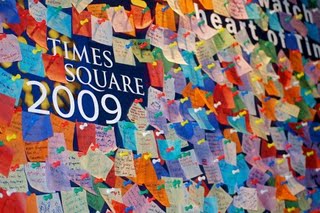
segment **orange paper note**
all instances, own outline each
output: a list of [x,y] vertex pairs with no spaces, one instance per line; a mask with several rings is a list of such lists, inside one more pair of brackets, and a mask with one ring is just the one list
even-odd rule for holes
[[167,5],[165,5],[157,3],[155,10],[155,17],[156,25],[166,28],[167,28],[173,31],[176,31],[175,15],[173,10]]
[[60,117],[53,114],[50,114],[51,124],[52,122],[53,131],[56,133],[64,133],[64,136],[66,144],[66,148],[71,151],[73,151],[73,143],[75,123],[71,121],[66,120],[61,118]]
[[133,5],[131,5],[131,12],[133,17],[134,23],[135,28],[138,29],[143,29],[149,26],[153,21],[151,14],[151,10],[147,8],[144,8]]

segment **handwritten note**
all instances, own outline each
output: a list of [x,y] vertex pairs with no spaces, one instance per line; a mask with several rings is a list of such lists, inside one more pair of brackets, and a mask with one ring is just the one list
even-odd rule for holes
[[133,206],[135,211],[140,212],[146,211],[149,207],[150,204],[144,196],[139,194],[140,191],[138,185],[134,184],[123,196],[123,203],[127,206]]
[[86,170],[93,176],[97,178],[100,178],[105,180],[113,165],[113,161],[103,153],[103,152],[96,148],[92,148],[93,146],[92,144],[91,146],[88,150],[86,155],[80,158],[80,162],[82,167]]
[[128,117],[130,121],[135,123],[137,127],[138,130],[145,130],[148,124],[147,119],[146,110],[140,105],[142,104],[137,103],[133,103],[129,109],[128,113]]
[[115,175],[118,176],[136,177],[136,173],[134,165],[133,156],[133,155],[131,150],[122,149],[118,149],[115,160]]
[[63,211],[59,197],[59,194],[57,193],[53,193],[51,194],[38,195],[37,198],[37,202],[38,212],[41,213],[52,212],[59,213],[63,213]]
[[29,163],[25,165],[25,171],[28,182],[31,186],[33,188],[41,192],[48,193],[53,192],[53,190],[49,190],[47,186],[46,173],[46,164],[41,162],[37,162],[33,163]]
[[68,191],[62,191],[61,194],[63,208],[64,212],[75,212],[84,213],[89,212],[87,201],[86,191],[80,187],[75,187],[77,188],[72,188],[72,190]]
[[181,158],[179,158],[179,161],[186,177],[188,179],[201,175],[202,173],[198,164],[194,150],[189,150],[191,151],[183,152],[181,154]]
[[112,23],[104,18],[102,18],[100,19],[94,16],[91,17],[92,33],[92,40],[105,45],[112,46],[112,38],[113,40],[112,31]]
[[123,64],[134,66],[136,65],[132,50],[131,48],[127,48],[126,45],[127,45],[131,42],[127,40],[115,37],[113,37],[112,42],[113,49],[115,61],[118,63]]
[[108,126],[106,126],[96,125],[96,142],[99,146],[99,149],[104,152],[109,152],[116,149],[117,147],[115,134],[114,127]]
[[18,165],[18,168],[14,170],[12,168],[11,170],[8,176],[9,177],[6,177],[2,175],[0,175],[0,187],[7,190],[14,190],[18,192],[27,192],[28,190],[28,186],[26,176],[24,170],[24,165]]
[[24,80],[20,79],[13,81],[12,80],[13,75],[12,75],[1,68],[0,69],[0,93],[4,94],[13,98],[15,98],[15,104],[17,107],[19,100],[23,85],[23,81]]
[[21,50],[18,42],[17,37],[11,34],[7,34],[6,37],[0,40],[0,61],[1,63],[6,62],[10,62],[21,61],[22,59]]

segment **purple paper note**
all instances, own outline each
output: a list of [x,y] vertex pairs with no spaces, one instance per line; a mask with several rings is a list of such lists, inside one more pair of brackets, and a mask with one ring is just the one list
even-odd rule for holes
[[260,184],[265,184],[265,183],[270,177],[270,176],[259,169],[254,167],[252,167],[250,171],[249,176],[247,180],[247,186],[253,188],[255,188],[258,182]]
[[197,157],[198,163],[201,165],[212,165],[213,163],[214,158],[212,152],[210,150],[209,144],[206,140],[205,142],[201,144],[196,143],[192,144],[194,145],[194,150]]
[[170,160],[166,161],[166,164],[170,174],[170,177],[176,177],[183,178],[184,182],[186,179],[186,178],[184,174],[184,172],[180,164],[179,160]]
[[96,142],[99,146],[99,149],[104,152],[109,152],[116,149],[117,148],[115,136],[114,127],[108,126],[107,127],[99,125],[96,125]]
[[10,62],[21,61],[22,59],[20,47],[18,42],[17,37],[11,34],[7,34],[6,37],[0,40],[0,63],[5,62]]
[[123,202],[126,206],[130,207],[133,206],[135,212],[146,212],[149,208],[150,204],[144,196],[139,194],[140,190],[138,186],[138,185],[134,184],[124,195],[123,198]]
[[207,133],[205,134],[206,138],[207,142],[208,141],[210,149],[213,154],[215,158],[224,154],[223,146],[222,141],[223,137],[220,131],[218,130],[213,133]]
[[71,189],[70,180],[69,182],[68,175],[68,168],[64,165],[63,164],[57,165],[58,164],[53,165],[48,162],[46,162],[46,178],[48,181],[47,185],[49,190],[58,191],[67,191]]
[[257,193],[258,197],[262,204],[267,210],[272,211],[276,208],[277,204],[277,200],[275,196],[276,190],[274,187],[267,186],[259,184],[257,186]]
[[59,161],[62,163],[67,163],[69,157],[68,154],[66,147],[66,145],[63,133],[54,133],[54,135],[48,139],[49,143],[48,144],[48,162],[53,163],[51,162]]
[[293,32],[295,31],[292,25],[291,26],[291,22],[290,22],[293,17],[292,16],[287,14],[283,12],[279,12],[279,16],[280,22],[282,26],[285,31]]

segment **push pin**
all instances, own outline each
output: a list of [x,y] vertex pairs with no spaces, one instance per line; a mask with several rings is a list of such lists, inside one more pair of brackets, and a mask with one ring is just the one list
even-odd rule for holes
[[79,128],[80,130],[84,130],[88,125],[87,123],[84,123],[80,125]]
[[56,161],[52,163],[52,167],[55,168],[59,167],[61,164],[61,162],[60,161]]
[[148,45],[148,43],[146,42],[144,42],[140,44],[139,47],[141,49],[143,49],[147,47]]
[[193,70],[197,71],[201,69],[202,67],[202,65],[199,65],[193,68],[195,69]]
[[170,152],[174,150],[174,147],[172,145],[170,148],[169,146],[166,150],[166,152]]
[[187,120],[181,122],[181,126],[184,126],[190,122]]
[[122,6],[120,5],[114,8],[115,13],[116,12],[119,12],[122,8]]
[[185,38],[187,38],[190,34],[189,30],[188,32],[184,33],[183,36]]
[[133,43],[134,42],[130,41],[131,42],[125,45],[127,49],[128,49],[133,46]]
[[204,137],[203,139],[199,140],[198,140],[197,144],[200,145],[204,143],[205,141]]
[[129,155],[129,152],[120,152],[119,155],[120,157],[124,157]]
[[237,170],[232,170],[232,174],[234,175],[241,172],[240,171],[239,169],[235,169]]
[[169,5],[167,5],[160,10],[163,12],[164,12],[169,9]]
[[275,143],[271,143],[267,144],[267,146],[269,149],[275,146]]
[[21,75],[19,74],[16,75],[11,77],[11,80],[14,81],[21,79]]
[[8,36],[4,33],[3,33],[1,34],[0,35],[0,40],[1,40],[7,37]]
[[309,157],[313,155],[314,155],[314,151],[311,151],[306,153],[307,157]]
[[175,41],[169,44],[170,49],[171,48],[175,47],[176,45],[177,47],[177,42]]
[[6,138],[7,141],[10,142],[12,140],[18,139],[17,138],[16,134],[10,134],[12,135],[7,135]]
[[80,20],[80,25],[82,26],[89,22],[89,19],[87,18],[83,20]]
[[181,67],[177,67],[179,68],[175,68],[174,71],[173,69],[174,73],[177,73],[181,71],[182,70]]
[[134,103],[142,103],[143,101],[143,99],[141,98],[137,99],[136,100],[135,98]]
[[173,40],[177,38],[179,36],[177,35],[179,34],[175,33],[168,38],[171,40]]
[[152,162],[153,164],[160,163],[161,163],[161,159],[157,158],[159,159],[153,159]]
[[219,100],[215,105],[214,103],[214,108],[219,108],[217,107],[221,105],[221,102]]
[[156,134],[158,137],[162,134],[164,134],[164,131],[162,130],[158,131],[157,130]]
[[144,14],[148,12],[149,10],[150,12],[150,8],[148,6],[146,7],[142,10],[142,14]]
[[180,102],[183,103],[189,100],[188,97],[184,97],[186,98],[180,99]]
[[157,25],[155,25],[151,27],[151,30],[154,31],[158,28],[160,27]]
[[216,66],[215,63],[210,63],[212,64],[208,64],[207,67],[209,69],[211,69],[215,67]]

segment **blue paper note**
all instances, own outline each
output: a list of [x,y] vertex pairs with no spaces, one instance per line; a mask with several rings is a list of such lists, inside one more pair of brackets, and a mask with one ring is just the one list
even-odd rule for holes
[[157,140],[159,151],[162,159],[167,160],[177,160],[181,153],[181,144],[180,140]]
[[205,131],[199,127],[201,126],[197,125],[199,124],[195,122],[191,122],[193,129],[193,133],[194,133],[192,137],[192,138],[189,139],[189,142],[193,144],[195,144],[200,140],[205,138]]
[[199,85],[199,88],[205,91],[210,92],[214,91],[215,85],[214,81],[211,79],[210,78],[208,75],[209,74],[205,74],[203,77],[204,84],[201,88]]
[[41,115],[33,113],[23,111],[22,114],[22,132],[23,140],[29,142],[36,142],[41,141],[53,136],[53,131],[50,118],[50,115]]
[[209,113],[211,114],[207,115],[208,119],[210,123],[213,127],[215,130],[219,129],[219,124],[217,120],[216,115],[213,113]]
[[20,23],[20,19],[17,11],[16,2],[15,0],[4,0],[0,1],[0,17],[4,17],[4,18],[7,23],[16,24]]
[[0,93],[4,94],[13,98],[15,98],[15,105],[17,106],[19,102],[19,100],[21,93],[23,85],[23,81],[22,79],[18,79],[14,81],[12,79],[13,76],[12,75],[1,68],[0,69]]
[[285,33],[285,42],[288,49],[293,50],[299,50],[298,44],[294,33]]
[[190,114],[189,113],[188,109],[193,107],[192,106],[190,99],[189,101],[189,99],[183,102],[183,103],[181,102],[179,106],[179,109],[180,113],[185,120],[194,121],[194,120]]
[[313,24],[308,22],[304,22],[304,23],[307,28],[308,33],[308,37],[309,37],[314,40],[318,42],[319,44],[320,40],[319,29],[316,24]]
[[58,8],[48,6],[47,11],[47,25],[51,28],[71,38],[71,16],[68,14],[58,10],[60,9]]
[[164,168],[158,161],[157,163],[153,164],[153,166],[155,170],[157,177],[160,181],[161,177],[170,177],[170,176],[167,170],[165,169]]
[[35,47],[19,42],[20,47],[22,56],[22,60],[19,63],[20,69],[25,72],[30,73],[37,76],[44,77],[45,75],[44,65],[43,63],[42,56],[42,52],[40,51],[34,51],[35,49]]
[[194,133],[193,131],[193,127],[190,121],[183,126],[181,123],[174,123],[170,125],[174,128],[174,129],[177,135],[183,139],[183,140],[187,140],[191,139]]
[[119,121],[118,124],[119,130],[121,135],[124,148],[132,150],[137,150],[136,147],[136,140],[135,133],[137,129],[134,123],[123,121]]

